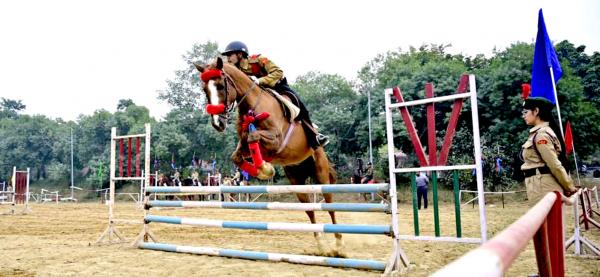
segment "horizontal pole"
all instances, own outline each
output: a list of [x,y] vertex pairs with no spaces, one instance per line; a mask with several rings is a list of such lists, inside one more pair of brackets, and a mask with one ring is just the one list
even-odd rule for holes
[[404,173],[417,172],[436,171],[440,171],[461,170],[468,170],[473,169],[477,166],[475,165],[456,165],[452,166],[430,166],[414,168],[399,168],[393,169],[394,174],[395,173]]
[[401,240],[422,241],[446,242],[459,243],[467,243],[478,244],[483,242],[480,238],[466,238],[450,237],[446,237],[424,236],[418,236],[404,235],[400,235],[397,237]]
[[[520,190],[518,191],[512,191],[498,192],[484,191],[484,194],[507,194],[522,193],[527,191],[525,190]],[[478,193],[478,191],[468,190],[460,190],[460,192],[473,193]]]
[[228,202],[206,201],[160,201],[149,201],[148,206],[151,207],[171,207],[194,208],[211,208],[234,209],[277,210],[300,211],[332,211],[355,212],[384,212],[389,211],[389,206],[385,204],[342,203],[291,203],[269,202],[256,202],[252,203],[242,202]]
[[181,186],[183,187],[175,186],[170,187],[162,186],[152,186],[146,187],[146,193],[160,193],[164,194],[173,193],[186,193],[190,194],[213,193],[265,193],[269,194],[292,193],[367,193],[385,191],[389,189],[389,184],[364,184],[360,185],[352,184],[337,184],[335,185],[292,185],[270,186]]
[[383,262],[368,260],[337,258],[333,258],[317,256],[299,255],[273,253],[250,251],[204,247],[180,246],[171,244],[157,243],[150,243],[142,242],[138,244],[138,248],[145,249],[172,252],[216,256],[244,259],[294,263],[298,264],[317,265],[337,267],[378,270],[383,271],[387,265]]
[[411,106],[422,105],[430,103],[433,103],[446,101],[458,99],[463,98],[467,98],[471,96],[470,92],[466,93],[462,93],[449,95],[417,100],[398,103],[396,103],[389,105],[390,109],[394,108]]
[[390,234],[392,228],[388,225],[361,225],[339,224],[321,224],[299,223],[280,223],[258,222],[232,221],[227,221],[206,219],[186,218],[165,216],[149,215],[145,215],[145,222],[153,222],[208,227],[214,227],[238,229],[272,230],[279,231],[315,232],[336,233],[369,234]]
[[121,180],[145,180],[145,177],[113,177],[112,180],[116,181]]
[[146,136],[146,134],[136,134],[134,135],[127,135],[119,136],[115,136],[113,139],[117,140],[118,139],[136,138],[140,137],[141,138],[145,138]]

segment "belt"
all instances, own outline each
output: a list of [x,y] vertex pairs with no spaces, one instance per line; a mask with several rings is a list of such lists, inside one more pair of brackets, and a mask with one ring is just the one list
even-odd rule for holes
[[523,173],[525,178],[533,176],[539,174],[551,174],[551,173],[550,169],[546,166],[542,167],[541,167],[523,170]]

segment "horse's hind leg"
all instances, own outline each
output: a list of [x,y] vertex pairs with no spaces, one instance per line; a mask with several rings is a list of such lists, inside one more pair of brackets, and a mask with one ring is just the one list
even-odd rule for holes
[[[317,242],[318,251],[321,253],[325,253],[325,248],[324,246],[322,237],[323,237],[322,233],[318,232],[314,232],[314,236]],[[310,198],[308,194],[296,194],[296,195],[298,199],[301,203],[311,203]],[[308,216],[312,224],[316,224],[316,220],[314,211],[305,211]]]
[[[329,162],[325,153],[322,147],[315,150],[313,155],[315,162],[315,175],[316,181],[320,184],[330,184],[331,182],[335,182],[335,180],[332,180],[332,174]],[[341,233],[335,233],[336,243],[336,248],[334,251],[334,256],[343,256],[343,250],[344,246]],[[326,203],[333,203],[333,196],[330,192],[322,195]],[[332,224],[337,224],[336,216],[334,211],[330,211],[329,214],[331,218]]]
[[[334,233],[334,235],[336,239],[336,247],[333,254],[334,256],[338,257],[342,256],[343,257],[345,256],[344,251],[344,244],[342,238],[342,234],[340,233]],[[333,203],[333,195],[330,193],[324,193],[323,196],[326,203]],[[332,224],[337,224],[336,216],[334,211],[329,211],[331,212],[328,212],[331,218]]]
[[[308,162],[306,161],[299,165],[293,166],[285,166],[284,169],[286,176],[292,185],[304,185],[308,176],[304,165]],[[319,253],[325,253],[324,249],[324,245],[322,239],[322,233],[318,232],[314,232],[314,236],[316,240]],[[310,198],[308,194],[304,193],[299,193],[295,195],[301,203],[310,203]],[[311,223],[315,225],[316,220],[314,211],[306,211],[306,215],[307,214]]]

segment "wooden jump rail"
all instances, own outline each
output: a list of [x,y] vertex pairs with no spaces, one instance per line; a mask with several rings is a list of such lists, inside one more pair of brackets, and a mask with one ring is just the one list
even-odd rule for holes
[[575,196],[570,199],[561,198],[561,194],[557,192],[549,193],[525,214],[495,237],[476,249],[469,252],[455,261],[447,265],[432,276],[502,276],[527,245],[530,240],[534,241],[539,276],[564,276],[565,271],[564,260],[565,253],[564,248],[562,209],[562,201],[572,204],[572,200]]

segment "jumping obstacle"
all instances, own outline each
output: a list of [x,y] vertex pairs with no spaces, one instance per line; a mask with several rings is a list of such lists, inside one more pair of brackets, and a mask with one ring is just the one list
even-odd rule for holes
[[[574,249],[573,255],[581,257],[592,257],[596,258],[600,257],[600,246],[586,237],[584,237],[581,231],[581,224],[583,223],[587,231],[589,227],[588,223],[600,228],[597,222],[591,219],[594,215],[594,214],[599,215],[596,211],[593,210],[591,199],[592,192],[595,192],[596,200],[596,206],[598,209],[598,203],[597,186],[592,189],[585,188],[578,190],[577,194],[576,194],[570,198],[574,198],[573,212],[574,216],[574,229],[573,236],[568,239],[565,243],[565,249],[568,249],[572,245]],[[581,216],[579,212],[579,206],[581,206]]]
[[0,191],[0,195],[4,196],[6,201],[0,202],[0,204],[5,205],[11,205],[10,211],[5,214],[16,214],[17,205],[23,205],[23,209],[20,213],[27,213],[31,211],[28,205],[29,201],[30,192],[29,191],[29,185],[30,169],[28,168],[24,171],[20,171],[13,167],[13,172],[10,183],[4,191]]
[[[151,128],[149,122],[145,126],[145,134],[117,136],[117,130],[114,126],[111,130],[110,176],[109,198],[106,203],[109,207],[108,216],[108,226],[98,239],[95,244],[103,244],[105,239],[107,239],[106,243],[120,243],[127,242],[117,229],[115,225],[121,223],[125,224],[130,223],[139,224],[139,221],[115,219],[115,181],[140,181],[141,194],[144,194],[143,188],[150,183],[150,156],[151,134]],[[144,171],[141,170],[141,144],[144,143]],[[117,143],[119,146],[119,156],[118,158],[119,167],[118,177],[116,174],[116,161],[117,163],[116,151]],[[124,168],[125,158],[125,142],[127,142],[127,164],[126,173]],[[135,165],[132,160],[134,147],[132,145],[135,138]],[[135,173],[132,172],[132,166],[135,166]]]
[[[341,184],[337,185],[298,185],[268,186],[232,186],[210,187],[146,187],[144,226],[136,243],[137,247],[144,249],[227,257],[257,260],[280,261],[303,264],[378,270],[384,270],[388,273],[409,265],[399,263],[407,260],[406,256],[400,247],[397,238],[398,227],[397,218],[397,198],[395,186],[387,184]],[[150,229],[149,223],[162,223],[176,225],[187,225],[205,227],[241,229],[246,230],[271,230],[297,232],[342,233],[374,235],[387,235],[393,237],[393,246],[391,255],[387,262],[368,260],[339,258],[236,250],[207,247],[180,246],[171,244],[159,243]],[[219,208],[224,209],[309,211],[381,212],[391,211],[391,222],[387,225],[346,224],[319,224],[275,222],[258,222],[230,221],[153,215],[149,213],[153,207]],[[392,199],[391,204],[327,203],[230,202],[172,201],[149,201],[150,194],[172,195],[219,194],[223,193],[254,194],[319,193],[367,193],[387,191]]]
[[[413,173],[412,189],[413,193],[413,217],[414,235],[400,234],[398,239],[407,240],[456,242],[459,243],[484,243],[487,239],[487,226],[485,212],[485,204],[482,169],[477,100],[475,75],[462,75],[455,94],[438,97],[434,97],[433,85],[429,83],[425,85],[426,98],[412,101],[404,102],[400,89],[396,87],[385,90],[386,129],[388,144],[388,153],[390,184],[396,184],[396,174],[407,173]],[[476,171],[480,224],[480,237],[471,238],[462,236],[460,217],[460,205],[457,172],[453,172],[456,231],[455,236],[442,236],[439,221],[439,208],[437,200],[438,180],[438,171],[474,170]],[[446,166],[447,160],[463,103],[465,97],[471,100],[471,114],[475,164]],[[431,184],[433,195],[434,236],[424,236],[420,234],[414,174],[417,172],[431,172]],[[412,168],[396,168],[392,110],[399,109],[406,128],[413,144],[415,153],[421,166]],[[443,144],[438,158],[437,151],[434,103],[454,100],[453,107]],[[428,158],[424,150],[407,107],[417,105],[426,105],[427,115],[428,149]],[[391,97],[396,99],[396,103],[392,104]]]
[[457,260],[447,265],[431,276],[437,277],[472,276],[502,276],[527,245],[529,241],[533,239],[538,268],[539,276],[565,276],[563,234],[562,201],[572,203],[570,199],[561,198],[561,194],[557,192],[550,192],[523,216],[495,237],[478,248],[469,252]]

